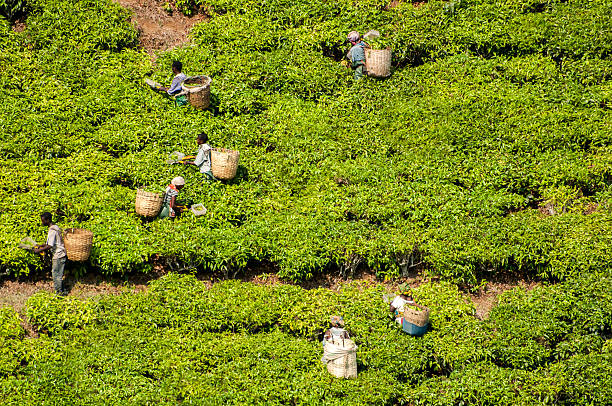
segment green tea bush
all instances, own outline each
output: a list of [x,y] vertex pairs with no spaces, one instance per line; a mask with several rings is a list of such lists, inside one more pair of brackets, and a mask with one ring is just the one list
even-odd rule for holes
[[[157,260],[178,271],[206,270],[233,276],[254,263],[271,263],[282,278],[298,281],[326,271],[350,276],[363,266],[374,270],[380,278],[392,278],[420,270],[471,286],[502,272],[563,281],[585,274],[610,275],[610,206],[612,171],[609,123],[610,87],[609,34],[604,21],[610,10],[607,2],[541,1],[456,1],[452,11],[440,1],[417,7],[406,1],[391,9],[381,1],[292,3],[287,1],[257,2],[249,1],[175,2],[182,9],[205,8],[211,19],[192,28],[190,45],[160,53],[155,64],[136,46],[137,32],[129,21],[129,13],[111,1],[36,1],[21,34],[3,22],[0,48],[1,152],[4,158],[0,187],[10,198],[0,203],[0,272],[21,276],[44,267],[39,257],[15,247],[26,234],[42,241],[45,231],[38,226],[38,213],[50,210],[61,227],[84,227],[94,231],[94,247],[88,265],[103,273],[148,272]],[[347,50],[344,37],[352,28],[363,32],[376,27],[395,54],[391,78],[353,83],[350,72],[339,63]],[[242,156],[236,180],[206,184],[194,169],[164,164],[171,151],[194,152],[196,133],[208,132],[211,145],[239,150]],[[185,204],[202,203],[209,211],[204,217],[184,216],[172,222],[144,221],[134,211],[135,188],[146,186],[163,189],[178,174],[188,182],[179,199]],[[141,84],[146,75],[165,84],[171,80],[170,63],[181,59],[186,75],[206,73],[212,77],[213,106],[208,111],[179,108]]]
[[24,0],[0,0],[0,16],[6,17],[7,19],[12,20],[24,14],[28,11],[29,7],[29,2]]
[[21,324],[21,320],[19,316],[12,308],[6,307],[2,307],[0,310],[0,337],[5,338],[22,338],[25,332]]
[[[394,404],[605,404],[610,402],[609,380],[610,280],[586,278],[527,291],[518,288],[503,295],[487,320],[473,318],[474,305],[450,283],[428,282],[414,288],[415,299],[432,309],[431,326],[425,336],[417,338],[404,334],[392,318],[381,295],[388,292],[382,284],[350,282],[335,290],[309,289],[283,285],[264,286],[230,280],[209,286],[192,276],[171,274],[153,282],[147,291],[85,299],[60,298],[44,293],[29,298],[25,314],[42,336],[24,339],[22,333],[6,336],[0,358],[0,392],[6,402],[31,404],[61,402],[97,403],[122,401],[131,404],[147,402],[233,404],[243,403]],[[341,314],[358,347],[358,378],[354,380],[333,379],[320,362],[322,350],[320,340],[330,314]],[[8,324],[14,324],[15,314],[7,311]],[[589,322],[596,326],[604,320],[600,330],[591,330]],[[556,329],[560,322],[566,329],[561,333]],[[585,305],[599,311],[587,312]]]
[[26,316],[31,323],[36,325],[38,330],[47,332],[50,334],[55,334],[64,329],[81,327],[94,321],[96,316],[96,303],[91,301],[83,302],[75,298],[65,298],[46,292],[41,292],[31,296],[28,300],[28,307],[26,311]]
[[[383,279],[423,272],[444,279],[413,288],[416,300],[432,309],[430,329],[421,339],[402,334],[383,301],[384,286],[352,282],[335,291],[281,285],[268,287],[231,281],[206,286],[193,276],[172,274],[152,283],[148,291],[80,300],[40,293],[29,298],[24,315],[41,337],[28,338],[13,310],[0,311],[0,396],[6,404],[440,404],[611,404],[609,367],[612,312],[610,305],[612,162],[609,131],[611,96],[609,2],[522,0],[430,2],[417,6],[405,1],[392,8],[380,0],[308,2],[231,0],[173,2],[184,13],[205,9],[210,19],[193,27],[190,45],[159,53],[155,66],[137,44],[138,35],[127,11],[110,0],[30,1],[24,32],[15,32],[6,18],[0,16],[0,151],[4,159],[0,176],[0,272],[21,276],[44,267],[41,258],[16,247],[26,234],[42,243],[46,234],[37,216],[50,210],[61,227],[83,227],[94,231],[94,247],[88,265],[103,273],[149,272],[156,261],[178,271],[206,270],[232,277],[252,264],[269,263],[282,278],[299,281],[327,271],[349,276],[366,266]],[[393,73],[388,79],[355,81],[339,62],[347,51],[346,32],[378,29],[393,52]],[[205,183],[194,169],[163,164],[172,151],[195,151],[195,134],[205,131],[212,145],[240,150],[238,177],[230,182]],[[209,212],[203,217],[183,216],[173,221],[143,221],[133,210],[136,187],[164,188],[178,174],[188,181],[179,198],[183,204],[203,203]],[[359,378],[350,381],[332,379],[320,362],[321,337],[331,314],[342,314],[358,346]],[[179,108],[141,84],[146,75],[165,84],[171,80],[170,63],[181,59],[186,73],[212,76],[212,109]],[[475,306],[451,281],[473,287],[501,273],[525,275],[562,283],[507,291],[485,321],[474,318]]]

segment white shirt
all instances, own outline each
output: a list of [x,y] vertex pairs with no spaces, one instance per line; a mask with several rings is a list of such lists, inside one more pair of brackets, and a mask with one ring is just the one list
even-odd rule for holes
[[404,311],[404,305],[407,304],[413,304],[416,302],[403,299],[401,296],[396,296],[391,304],[396,310],[397,311],[396,320],[399,324],[402,324],[402,320]]
[[65,257],[66,253],[62,237],[60,228],[56,224],[49,226],[49,229],[46,244],[51,246],[52,258],[54,260]]
[[199,167],[201,173],[209,172],[211,169],[211,156],[210,152],[212,148],[206,143],[199,146],[198,153],[194,161],[195,165]]
[[184,73],[180,72],[174,77],[171,83],[171,85],[167,92],[170,95],[175,95],[181,92],[182,90],[182,86],[181,86],[183,82],[187,77]]

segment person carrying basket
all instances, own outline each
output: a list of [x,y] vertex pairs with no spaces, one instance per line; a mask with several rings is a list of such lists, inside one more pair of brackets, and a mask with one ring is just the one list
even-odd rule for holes
[[344,324],[343,318],[339,316],[331,316],[330,321],[331,327],[324,334],[323,343],[323,356],[320,361],[326,366],[329,373],[338,378],[357,378],[357,364],[356,357],[357,347],[354,341],[350,339],[348,332],[343,328]]
[[196,143],[198,144],[198,151],[196,156],[187,156],[183,158],[179,162],[184,165],[192,165],[197,167],[207,180],[216,180],[212,173],[211,166],[212,163],[211,158],[211,147],[208,143],[208,136],[204,133],[199,133],[196,139]]
[[427,307],[417,304],[413,299],[411,290],[408,284],[404,283],[399,285],[399,294],[393,300],[390,305],[389,310],[393,313],[395,321],[401,326],[403,331],[409,334],[419,336],[425,333],[427,329],[429,317],[429,310]]
[[354,70],[354,80],[360,80],[366,73],[366,63],[365,48],[369,47],[366,42],[362,40],[359,32],[355,31],[351,31],[347,36],[347,41],[351,43],[352,45],[347,55],[347,57],[351,63],[351,66]]

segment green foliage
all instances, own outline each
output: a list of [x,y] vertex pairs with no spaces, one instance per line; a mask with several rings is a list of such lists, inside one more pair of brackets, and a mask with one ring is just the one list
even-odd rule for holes
[[[49,0],[36,0],[36,6],[41,12],[30,15],[27,21],[27,36],[35,48],[51,51],[66,50],[72,50],[78,53],[100,50],[106,50],[117,51],[135,44],[137,36],[136,31],[129,21],[130,14],[117,4],[111,2],[92,0],[69,0],[65,1]],[[69,71],[75,68],[69,64],[64,68]]]
[[28,11],[29,7],[29,2],[25,0],[0,0],[0,16],[6,17],[7,19],[12,20],[16,17],[24,14]]
[[[155,260],[181,271],[201,269],[233,275],[251,264],[269,262],[283,279],[304,280],[323,270],[349,275],[365,265],[387,279],[422,269],[447,281],[416,286],[414,296],[432,310],[430,330],[421,339],[403,335],[382,302],[383,286],[352,282],[335,291],[281,285],[269,287],[231,281],[206,286],[192,276],[169,275],[153,283],[148,291],[83,300],[39,293],[27,300],[26,317],[41,336],[28,339],[14,311],[0,308],[0,398],[7,404],[427,404],[533,405],[537,404],[612,404],[610,369],[612,229],[610,219],[612,156],[609,126],[612,101],[610,1],[517,0],[432,2],[417,7],[405,1],[390,9],[386,1],[182,0],[173,3],[186,14],[204,8],[211,18],[193,27],[190,45],[160,53],[155,64],[136,46],[137,36],[128,12],[111,0],[33,0],[22,33],[13,32],[8,21],[0,17],[0,149],[3,159],[0,181],[0,272],[21,276],[44,266],[40,258],[16,247],[25,234],[43,242],[45,231],[37,224],[40,211],[52,211],[61,227],[88,227],[96,234],[90,264],[103,273],[149,272]],[[378,29],[393,52],[393,76],[383,81],[354,81],[340,62],[346,52],[346,33]],[[172,151],[193,152],[197,132],[209,133],[211,145],[240,150],[241,164],[235,181],[207,183],[191,168],[163,164]],[[182,60],[186,73],[212,76],[213,107],[207,111],[179,108],[141,84],[146,75],[167,84],[172,60]],[[358,380],[332,380],[319,361],[321,337],[330,314],[342,314],[358,346]],[[136,187],[164,188],[177,174],[188,180],[178,199],[184,204],[201,203],[209,210],[202,218],[187,214],[173,221],[144,221],[133,211]],[[487,320],[476,320],[474,304],[448,279],[474,286],[500,272],[526,274],[563,283],[505,292]],[[22,3],[4,1],[0,7],[6,17],[8,8]]]
[[83,302],[73,297],[67,298],[62,297],[55,294],[43,291],[32,296],[27,301],[28,305],[26,315],[29,322],[36,325],[39,331],[51,334],[55,334],[64,329],[81,327],[94,321],[96,316],[96,303],[91,301]]
[[20,363],[19,355],[21,348],[19,341],[24,335],[25,331],[21,325],[21,320],[18,314],[12,308],[6,307],[0,307],[0,376],[8,375],[14,372]]
[[586,353],[600,349],[603,343],[600,334],[609,331],[612,324],[609,318],[611,308],[609,302],[612,290],[612,282],[609,278],[601,279],[591,277],[566,283],[563,288],[555,287],[537,288],[528,293],[518,289],[505,294],[500,300],[499,304],[491,313],[490,321],[495,332],[492,346],[496,356],[502,366],[511,366],[515,368],[533,369],[553,359],[563,359],[575,354]]
[[6,307],[0,307],[0,337],[5,338],[21,338],[24,334],[24,330],[20,323],[21,321],[19,316],[12,308]]
[[[2,192],[11,197],[0,203],[0,271],[18,276],[43,268],[39,257],[15,247],[24,235],[45,238],[37,220],[40,211],[53,211],[60,227],[86,227],[96,234],[90,264],[102,273],[149,272],[154,261],[162,261],[177,270],[205,270],[234,275],[250,264],[270,262],[284,279],[304,280],[325,269],[347,275],[366,265],[385,279],[420,270],[473,286],[499,272],[523,273],[551,280],[565,280],[581,274],[609,275],[612,263],[610,217],[612,158],[610,146],[611,65],[609,59],[608,2],[514,1],[464,1],[449,14],[441,1],[415,7],[406,1],[389,10],[382,1],[347,2],[343,0],[309,2],[232,0],[175,2],[181,8],[205,7],[212,18],[192,28],[191,45],[161,53],[153,66],[145,53],[134,48],[138,37],[127,12],[113,2],[39,0],[27,19],[25,33],[15,33],[5,23],[0,51],[0,126],[3,130],[0,149],[5,160],[0,176]],[[351,28],[363,33],[374,28],[385,34],[394,55],[394,73],[388,80],[353,83],[350,72],[339,63],[348,49],[343,43]],[[164,164],[171,151],[194,152],[196,133],[208,132],[211,145],[240,150],[242,159],[236,180],[208,184],[191,168]],[[187,107],[180,110],[141,83],[146,74],[163,83],[171,79],[170,62],[180,58],[187,74],[205,73],[212,77],[213,108],[204,112]],[[178,174],[188,181],[178,200],[185,204],[201,203],[209,210],[204,217],[185,216],[174,221],[144,222],[133,210],[136,187],[163,188]]]
[[[401,332],[381,297],[386,291],[383,285],[351,282],[334,291],[321,289],[309,290],[287,285],[263,286],[229,280],[209,286],[192,276],[171,274],[155,281],[145,292],[104,296],[84,300],[59,298],[50,294],[36,294],[27,303],[28,320],[42,333],[40,338],[23,339],[21,334],[5,337],[0,356],[0,394],[7,403],[139,403],[282,404],[485,404],[607,404],[611,401],[609,368],[610,360],[610,279],[582,279],[551,286],[541,286],[529,292],[519,288],[505,294],[486,321],[472,317],[474,307],[468,298],[449,283],[426,283],[414,288],[415,298],[432,309],[432,323],[426,335],[417,339]],[[320,340],[330,314],[343,315],[348,329],[358,345],[358,378],[354,380],[333,380],[319,361],[322,351]],[[528,343],[533,342],[558,355],[540,358],[535,368],[532,359],[543,351]],[[566,327],[565,331],[551,339],[560,320]],[[596,314],[579,317],[587,307],[600,310]],[[530,348],[535,355],[527,359],[521,346]],[[508,345],[504,352],[499,351],[502,341]],[[605,320],[598,331],[590,329]],[[547,333],[547,344],[538,339]]]

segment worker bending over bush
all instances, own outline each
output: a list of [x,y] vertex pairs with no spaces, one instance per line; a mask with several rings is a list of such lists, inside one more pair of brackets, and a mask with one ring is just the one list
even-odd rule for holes
[[167,187],[165,192],[163,205],[160,213],[158,218],[175,218],[177,214],[180,214],[181,209],[178,205],[176,199],[178,195],[180,190],[184,187],[185,181],[183,177],[178,176],[172,179],[171,183]]

